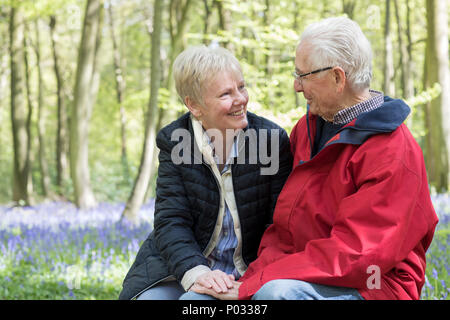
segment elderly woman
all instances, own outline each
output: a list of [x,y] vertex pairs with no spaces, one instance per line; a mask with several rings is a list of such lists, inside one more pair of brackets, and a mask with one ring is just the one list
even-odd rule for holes
[[[247,111],[248,95],[239,62],[226,48],[191,47],[180,54],[174,63],[174,75],[177,91],[189,112],[162,129],[155,140],[160,151],[156,196],[154,229],[141,247],[133,264],[124,281],[120,299],[193,299],[212,298],[211,296],[197,294],[190,290],[194,285],[210,289],[217,293],[226,293],[246,270],[249,263],[255,259],[262,234],[271,222],[276,200],[292,167],[292,159],[288,136],[284,130],[272,122]],[[267,169],[268,161],[260,161],[261,149],[271,152],[278,166],[276,171],[271,174],[262,174],[262,169]],[[180,154],[179,144],[184,144]]]

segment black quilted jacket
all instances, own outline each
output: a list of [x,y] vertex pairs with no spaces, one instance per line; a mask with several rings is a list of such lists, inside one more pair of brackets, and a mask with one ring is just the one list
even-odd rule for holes
[[[202,253],[211,238],[216,222],[220,205],[220,196],[218,184],[208,164],[197,160],[195,165],[194,159],[188,164],[175,165],[171,160],[171,151],[179,141],[171,141],[171,134],[175,129],[182,128],[189,130],[191,134],[191,148],[196,147],[190,116],[186,114],[162,129],[158,134],[156,139],[157,145],[160,150],[155,209],[154,229],[141,246],[134,262],[124,280],[119,299],[132,299],[144,291],[172,275],[180,282],[185,272],[198,265],[208,265],[207,260]],[[267,129],[270,137],[270,129],[278,129],[280,134],[279,171],[274,175],[260,175],[260,169],[271,165],[262,165],[259,160],[257,164],[252,164],[249,160],[248,140],[245,144],[246,164],[231,164],[234,192],[241,225],[242,239],[242,256],[247,265],[255,259],[262,234],[272,221],[273,212],[277,198],[292,167],[292,159],[288,137],[285,131],[273,122],[248,112],[248,126],[245,130],[252,128],[256,130]],[[271,148],[270,139],[267,139],[267,149]],[[257,135],[258,145],[261,136]],[[239,148],[239,154],[244,151]],[[191,152],[193,158],[196,152]]]

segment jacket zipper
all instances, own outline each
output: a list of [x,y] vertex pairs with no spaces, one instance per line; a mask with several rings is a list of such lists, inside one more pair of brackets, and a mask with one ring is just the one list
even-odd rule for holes
[[[213,176],[215,181],[218,188],[219,194],[221,199],[220,201],[221,203],[222,197],[222,195],[220,186],[216,176],[215,175],[211,167],[206,163],[202,160],[202,163],[209,169]],[[212,240],[214,232],[212,232],[211,236],[204,250],[203,251],[203,255],[205,255],[206,250]],[[216,220],[215,225],[216,227],[220,214],[220,203],[219,204],[219,211],[218,211]]]

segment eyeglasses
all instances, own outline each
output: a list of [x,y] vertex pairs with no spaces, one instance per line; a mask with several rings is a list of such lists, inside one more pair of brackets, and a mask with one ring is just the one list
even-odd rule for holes
[[292,74],[294,77],[299,83],[300,84],[302,84],[302,78],[309,75],[314,74],[334,68],[332,67],[325,67],[327,68],[323,68],[306,73],[300,74],[299,75],[297,71],[294,71]]

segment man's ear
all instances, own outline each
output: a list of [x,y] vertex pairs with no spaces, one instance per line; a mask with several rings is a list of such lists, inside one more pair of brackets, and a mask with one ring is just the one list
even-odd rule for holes
[[185,104],[194,117],[199,118],[202,114],[198,103],[194,102],[195,101],[188,96],[186,96],[184,100]]
[[341,93],[343,91],[346,84],[346,74],[344,70],[340,67],[334,67],[333,69],[333,73],[334,79],[336,83],[337,87],[336,88],[337,92]]

